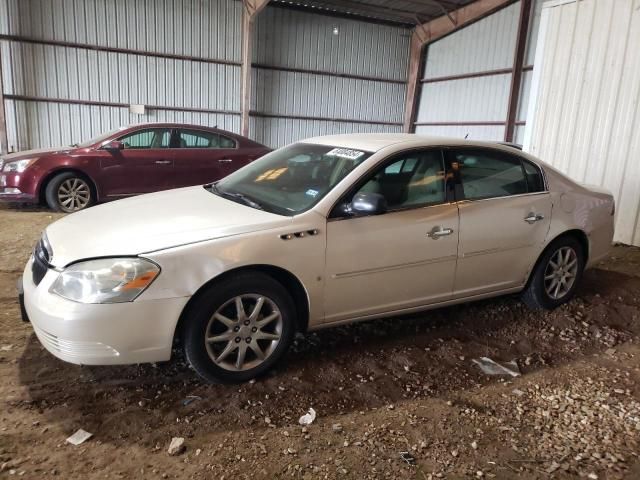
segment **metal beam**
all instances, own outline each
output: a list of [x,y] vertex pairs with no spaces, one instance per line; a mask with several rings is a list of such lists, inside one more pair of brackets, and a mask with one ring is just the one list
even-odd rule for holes
[[426,45],[493,13],[498,10],[514,2],[516,0],[478,0],[465,6],[416,27],[411,36],[410,47],[409,72],[405,102],[405,116],[403,126],[405,132],[413,132],[413,124],[417,108],[419,78],[422,68],[423,50]]
[[514,58],[512,71],[505,132],[504,138],[506,142],[513,142],[518,110],[520,94],[527,42],[530,26],[530,21],[532,12],[533,4],[532,0],[521,0],[521,5],[518,28],[517,39],[514,54]]
[[2,61],[1,47],[0,49],[0,155],[8,153],[8,139],[6,122],[5,113],[5,106],[3,84]]
[[248,137],[249,131],[249,114],[251,106],[251,71],[253,32],[253,27],[255,18],[260,11],[265,8],[269,0],[243,0],[242,21],[242,43],[241,47],[242,51],[241,78],[241,134]]

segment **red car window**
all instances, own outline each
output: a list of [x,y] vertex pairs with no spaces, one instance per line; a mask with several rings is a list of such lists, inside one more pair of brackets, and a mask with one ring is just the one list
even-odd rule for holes
[[179,133],[179,144],[180,148],[236,148],[236,142],[230,138],[217,133],[197,130],[193,130],[181,129]]

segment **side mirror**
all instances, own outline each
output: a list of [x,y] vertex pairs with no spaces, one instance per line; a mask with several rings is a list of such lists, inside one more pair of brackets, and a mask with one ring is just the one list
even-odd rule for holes
[[351,203],[350,208],[351,213],[357,215],[378,215],[386,212],[388,207],[387,202],[384,196],[377,193],[363,192],[355,195]]
[[102,146],[103,149],[109,151],[116,151],[123,150],[124,148],[124,143],[120,141],[116,140],[112,140]]

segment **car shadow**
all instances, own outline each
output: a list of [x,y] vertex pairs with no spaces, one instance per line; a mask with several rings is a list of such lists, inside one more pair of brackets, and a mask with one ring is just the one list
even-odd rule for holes
[[[27,389],[27,400],[15,400],[13,408],[37,409],[49,423],[55,423],[69,435],[80,427],[95,434],[103,442],[122,443],[133,437],[149,446],[165,443],[169,436],[194,436],[205,432],[267,427],[264,420],[267,416],[273,424],[291,424],[311,406],[323,415],[366,410],[418,398],[444,395],[451,397],[464,390],[496,381],[496,377],[486,377],[471,361],[472,357],[487,356],[499,360],[517,360],[523,373],[564,364],[606,347],[594,337],[580,338],[576,348],[568,349],[556,335],[547,335],[560,323],[586,321],[621,332],[621,342],[639,327],[632,320],[639,310],[633,292],[640,291],[640,278],[604,270],[592,270],[585,275],[577,298],[553,312],[531,312],[515,297],[505,297],[435,310],[420,314],[348,325],[297,336],[288,355],[275,370],[254,382],[238,385],[210,385],[202,383],[177,348],[171,361],[152,365],[93,367],[71,365],[58,360],[42,348],[34,334],[29,337],[18,365],[20,384]],[[620,313],[621,304],[629,310]]]

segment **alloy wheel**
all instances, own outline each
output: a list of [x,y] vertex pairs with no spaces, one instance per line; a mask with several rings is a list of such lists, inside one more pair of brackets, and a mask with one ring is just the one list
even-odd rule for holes
[[229,371],[242,371],[254,368],[264,362],[274,351],[280,341],[283,329],[283,316],[274,301],[264,295],[252,294],[243,294],[230,299],[219,308],[209,320],[205,333],[205,346],[210,359],[219,367]]
[[578,271],[578,260],[576,252],[571,246],[563,246],[556,251],[551,257],[546,267],[544,275],[544,284],[546,293],[551,298],[555,300],[563,298],[571,289],[576,280]]
[[71,212],[83,209],[88,206],[91,196],[89,185],[83,180],[79,178],[69,178],[61,183],[58,189],[57,195],[59,204],[64,211]]

